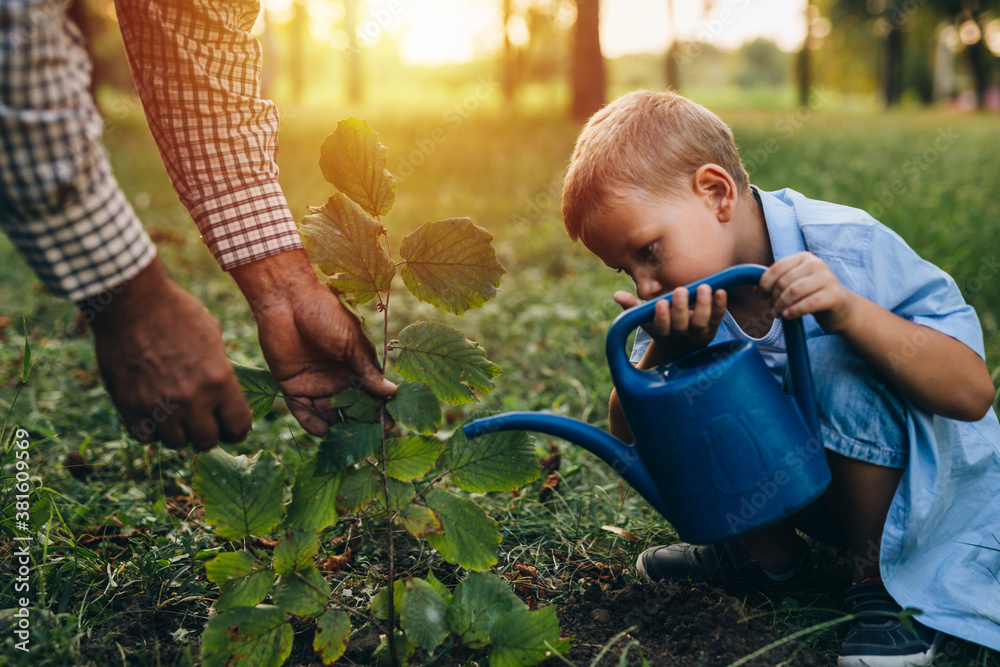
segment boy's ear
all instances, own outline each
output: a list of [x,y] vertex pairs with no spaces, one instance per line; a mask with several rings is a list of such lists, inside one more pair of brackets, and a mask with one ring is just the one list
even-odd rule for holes
[[702,197],[706,197],[721,222],[727,222],[732,219],[735,212],[738,196],[736,185],[729,173],[722,167],[713,163],[708,163],[698,168],[694,174],[693,183],[696,194]]

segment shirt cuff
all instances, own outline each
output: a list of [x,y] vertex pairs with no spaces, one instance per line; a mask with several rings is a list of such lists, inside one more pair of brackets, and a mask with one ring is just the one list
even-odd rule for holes
[[191,207],[190,211],[202,235],[204,241],[224,271],[228,271],[235,267],[283,252],[303,248],[297,229],[279,185],[275,181],[250,186],[207,199]]

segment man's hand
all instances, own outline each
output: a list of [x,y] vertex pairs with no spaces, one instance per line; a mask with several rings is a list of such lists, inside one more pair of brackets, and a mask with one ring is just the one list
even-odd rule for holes
[[271,372],[283,388],[289,409],[306,431],[317,436],[323,436],[338,417],[329,397],[352,385],[379,397],[389,397],[395,393],[397,386],[385,379],[378,366],[376,354],[365,337],[358,321],[318,279],[304,251],[295,249],[234,268],[230,272],[247,298],[257,322],[260,346]]
[[98,313],[92,306],[83,306],[85,315],[93,313],[92,326],[99,369],[108,391],[128,431],[141,443],[160,439],[168,447],[178,449],[191,442],[200,450],[210,449],[219,442],[236,442],[244,439],[251,426],[251,414],[223,348],[219,324],[199,302],[169,279],[160,261],[156,259],[122,288],[108,292],[110,300]]
[[857,302],[852,293],[843,286],[825,263],[810,252],[804,251],[784,258],[776,262],[762,275],[758,288],[759,293],[770,300],[776,312],[786,319],[801,317],[812,313],[826,333],[841,333],[848,327]]
[[[703,347],[713,340],[726,311],[727,295],[724,290],[717,290],[713,293],[709,285],[700,285],[697,291],[694,309],[690,308],[688,290],[683,287],[675,288],[671,303],[664,299],[657,302],[653,320],[642,326],[652,338],[655,345],[661,348],[661,356],[671,359],[678,358]],[[614,294],[615,301],[626,310],[642,303],[630,292],[620,291]]]

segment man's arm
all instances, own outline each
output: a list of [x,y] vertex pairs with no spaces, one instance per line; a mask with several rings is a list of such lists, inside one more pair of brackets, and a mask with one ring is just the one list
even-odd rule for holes
[[382,397],[392,395],[396,386],[385,380],[355,318],[320,284],[305,255],[298,233],[277,181],[276,154],[278,119],[273,103],[260,99],[259,83],[261,60],[259,44],[249,33],[259,9],[258,2],[214,2],[207,0],[156,0],[139,3],[119,1],[116,5],[132,69],[153,135],[178,194],[195,219],[204,240],[224,270],[230,271],[249,303],[257,321],[260,344],[271,371],[282,385],[289,408],[307,431],[322,436],[335,417],[328,396],[354,384]]
[[156,250],[118,186],[100,139],[103,122],[90,96],[88,57],[61,8],[43,3],[1,3],[0,8],[0,86],[4,91],[0,122],[0,223],[52,295],[77,302],[85,319],[93,328],[99,370],[128,431],[143,443],[160,438],[167,446],[180,447],[190,441],[203,450],[220,441],[242,440],[250,426],[250,413],[222,347],[218,324],[200,304],[170,281],[156,257]]

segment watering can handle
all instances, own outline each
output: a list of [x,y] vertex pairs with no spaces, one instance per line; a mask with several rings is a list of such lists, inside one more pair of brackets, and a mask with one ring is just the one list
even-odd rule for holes
[[[655,303],[661,299],[673,300],[670,293],[626,310],[620,314],[611,325],[606,341],[606,352],[615,387],[621,387],[628,378],[645,382],[647,372],[633,367],[625,350],[627,339],[630,333],[654,317]],[[784,321],[784,333],[795,400],[807,425],[814,435],[819,435],[819,419],[801,317]],[[747,284],[757,284],[766,267],[754,264],[744,264],[731,267],[686,286],[692,299],[701,284],[708,284],[714,290]]]

